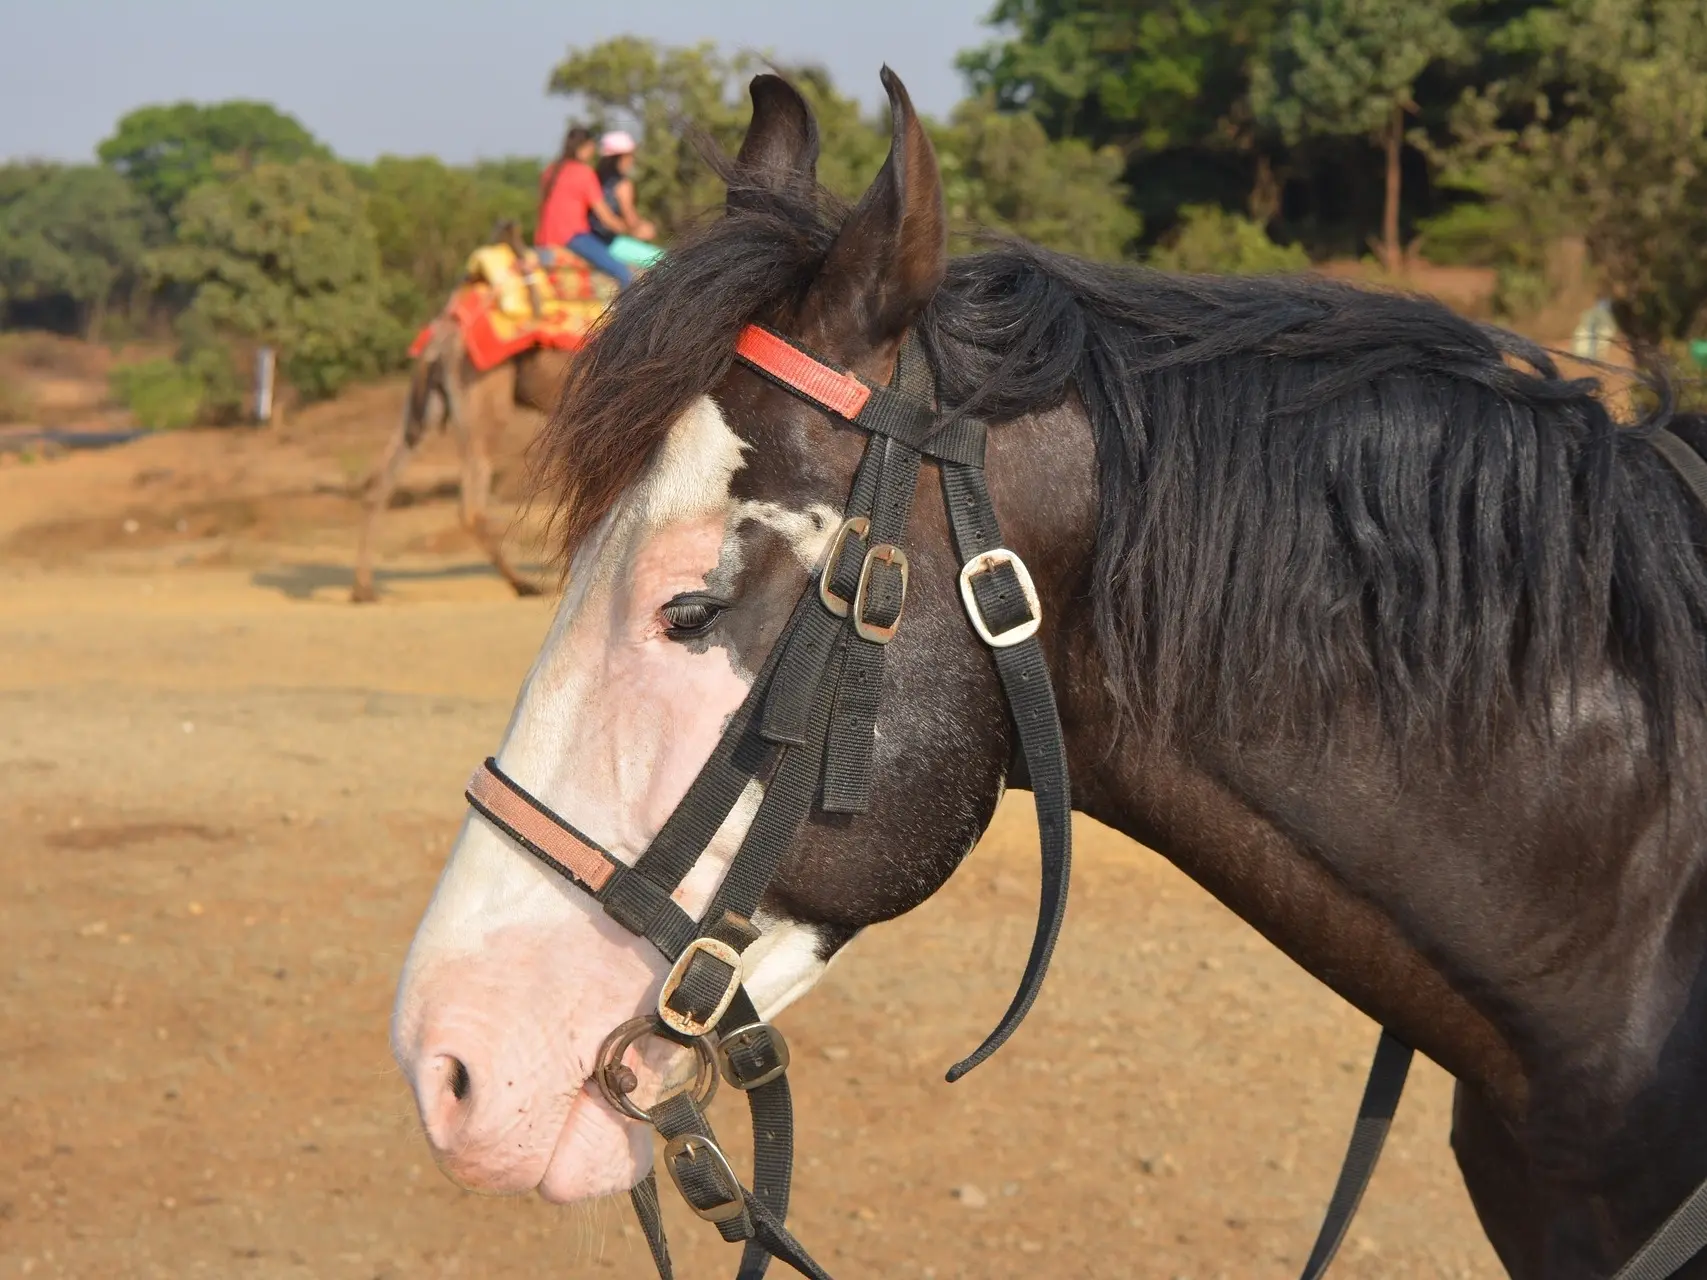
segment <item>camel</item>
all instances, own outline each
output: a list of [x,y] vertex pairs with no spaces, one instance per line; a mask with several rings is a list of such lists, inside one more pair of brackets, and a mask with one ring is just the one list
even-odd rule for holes
[[427,414],[432,397],[440,397],[444,421],[456,434],[461,454],[460,499],[461,521],[518,596],[540,595],[542,587],[519,574],[506,560],[502,547],[502,531],[489,525],[486,510],[491,488],[493,448],[514,407],[521,406],[549,412],[555,403],[573,352],[534,347],[483,373],[475,369],[467,357],[456,321],[443,315],[432,324],[430,338],[414,364],[403,416],[367,486],[351,599],[360,604],[378,599],[373,580],[373,533],[380,513],[386,509],[400,476],[429,429]]

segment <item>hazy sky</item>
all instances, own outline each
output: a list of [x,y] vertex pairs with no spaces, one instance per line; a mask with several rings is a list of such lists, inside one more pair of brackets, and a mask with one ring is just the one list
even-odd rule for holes
[[548,72],[566,48],[626,32],[674,43],[715,40],[727,50],[750,49],[828,66],[838,85],[870,104],[883,100],[877,72],[885,60],[902,76],[921,111],[942,113],[964,89],[952,62],[957,51],[991,38],[982,21],[994,0],[507,0],[33,0],[0,0],[5,70],[0,76],[0,157],[87,160],[121,114],[145,103],[242,97],[268,100],[292,114],[346,158],[433,152],[452,162],[506,155],[542,155],[556,149],[570,104],[543,94]]

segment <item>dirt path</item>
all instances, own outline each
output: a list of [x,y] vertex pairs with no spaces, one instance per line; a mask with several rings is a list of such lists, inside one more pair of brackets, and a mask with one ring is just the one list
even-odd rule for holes
[[[256,479],[249,525],[211,535],[176,529],[177,514],[220,497],[185,479],[191,445],[173,441],[103,458],[47,463],[28,477],[36,512],[0,536],[0,884],[0,1276],[540,1277],[650,1274],[624,1205],[571,1209],[459,1193],[432,1168],[386,1044],[386,1017],[399,962],[459,821],[466,770],[495,744],[550,607],[511,599],[456,541],[452,506],[427,496],[390,522],[388,601],[365,611],[342,604],[354,507],[335,490],[315,495],[315,453],[277,469],[299,496],[278,496]],[[1035,904],[1035,855],[1022,796],[941,895],[911,917],[866,936],[785,1024],[793,1044],[802,1159],[793,1224],[838,1277],[1287,1277],[1302,1263],[1347,1135],[1375,1031],[1148,851],[1084,822],[1074,904],[1056,968],[1027,1027],[997,1059],[952,1088],[940,1076],[997,1018],[1022,964]],[[1338,1277],[1486,1277],[1498,1274],[1458,1184],[1447,1146],[1449,1081],[1421,1064]],[[668,1201],[683,1276],[732,1273],[735,1255]],[[134,481],[146,469],[177,468],[177,496],[158,499]],[[24,491],[16,470],[0,475],[0,512]],[[740,1147],[741,1119],[726,1106],[719,1124]],[[217,554],[184,551],[222,537]]]

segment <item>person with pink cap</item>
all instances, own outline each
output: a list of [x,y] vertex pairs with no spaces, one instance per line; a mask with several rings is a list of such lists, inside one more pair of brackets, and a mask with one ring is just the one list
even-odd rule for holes
[[607,244],[613,257],[631,268],[644,268],[661,256],[661,250],[649,242],[655,238],[656,230],[651,222],[640,217],[637,211],[632,174],[636,158],[636,142],[627,131],[616,130],[604,134],[599,142],[599,158],[596,169],[605,205],[616,213],[616,223],[609,222],[597,211],[590,219],[591,233]]
[[627,287],[632,278],[632,269],[612,253],[609,240],[594,233],[595,218],[600,227],[626,223],[625,218],[609,205],[591,162],[595,148],[591,132],[578,126],[569,129],[560,159],[544,173],[541,184],[541,204],[535,239],[541,258],[549,267],[553,251],[564,247],[616,281],[619,288]]

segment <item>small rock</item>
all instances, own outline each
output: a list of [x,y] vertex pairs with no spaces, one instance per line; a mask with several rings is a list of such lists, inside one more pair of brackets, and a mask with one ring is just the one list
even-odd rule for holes
[[850,1050],[843,1046],[827,1046],[822,1049],[823,1056],[830,1061],[837,1062],[846,1060],[850,1055]]
[[1019,1245],[1020,1251],[1025,1254],[1031,1255],[1040,1254],[1043,1250],[1043,1245],[1039,1242],[1027,1240],[1022,1240]]
[[122,526],[124,534],[133,535],[139,531],[140,527],[139,523],[134,519],[126,519]]
[[168,1196],[161,1199],[161,1207],[168,1210],[175,1209],[177,1203],[174,1197]]
[[878,1215],[875,1209],[866,1206],[862,1206],[855,1211],[854,1216],[857,1220],[869,1223],[876,1221]]
[[1220,971],[1223,967],[1223,962],[1220,958],[1211,956],[1200,961],[1200,967],[1205,970],[1210,971]]
[[186,720],[181,725],[182,732],[186,734],[192,734],[195,730],[194,722]]
[[1011,1182],[1003,1185],[1001,1194],[1005,1197],[1013,1197],[1019,1195],[1021,1188],[1019,1183]]
[[203,905],[197,901],[191,901],[187,907],[188,913],[192,916],[199,916],[203,914],[205,909]]
[[105,920],[97,920],[79,928],[79,935],[83,937],[95,937],[104,935],[109,927]]
[[964,1207],[975,1209],[986,1207],[988,1203],[988,1196],[974,1184],[964,1184],[954,1188],[952,1193],[961,1203]]

